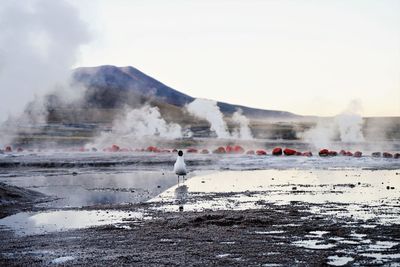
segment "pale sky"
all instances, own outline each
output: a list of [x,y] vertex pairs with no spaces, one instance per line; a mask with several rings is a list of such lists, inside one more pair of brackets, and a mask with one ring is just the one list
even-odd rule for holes
[[211,99],[265,109],[283,110],[305,115],[333,116],[344,110],[351,101],[355,99],[362,103],[364,116],[400,116],[400,1],[368,0],[317,1],[295,0],[291,1],[211,0],[138,1],[120,0],[68,0],[77,7],[93,33],[92,41],[81,49],[81,56],[76,66],[94,66],[107,64],[119,66],[133,66],[171,87],[192,96]]

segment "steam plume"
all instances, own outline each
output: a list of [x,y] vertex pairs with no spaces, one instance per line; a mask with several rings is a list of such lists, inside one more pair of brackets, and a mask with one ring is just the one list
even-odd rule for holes
[[361,110],[361,104],[358,100],[354,100],[349,103],[347,108],[342,112],[334,117],[333,120],[325,119],[320,119],[315,127],[304,133],[302,137],[306,141],[312,144],[315,148],[329,147],[331,143],[337,136],[340,141],[350,143],[359,143],[364,141],[364,137],[362,132],[363,120],[360,114]]
[[[89,39],[87,27],[79,17],[77,10],[67,2],[62,0],[54,1],[48,0],[16,1],[4,0],[0,6],[0,89],[2,101],[0,108],[0,125],[9,117],[9,122],[17,119],[18,115],[23,111],[27,103],[33,100],[41,98],[44,94],[67,81],[71,68],[76,61],[80,45],[86,43]],[[36,109],[38,114],[44,116],[41,103]]]
[[201,119],[207,120],[211,125],[210,129],[215,132],[218,138],[232,138],[228,130],[227,125],[223,118],[223,115],[217,105],[217,102],[212,100],[198,98],[186,106],[186,109],[193,115]]
[[238,109],[234,114],[233,112],[232,120],[237,123],[239,124],[239,130],[237,133],[238,138],[243,139],[249,140],[254,138],[253,137],[251,131],[249,127],[249,119],[245,116],[243,115],[243,111],[240,109]]
[[364,141],[364,137],[362,132],[363,120],[360,114],[361,110],[362,110],[360,101],[354,99],[349,105],[345,111],[335,117],[335,122],[339,130],[340,136],[340,140],[344,142],[360,142]]
[[182,137],[182,131],[181,126],[175,123],[168,123],[162,118],[158,108],[145,105],[138,109],[127,109],[122,117],[114,121],[111,132],[104,132],[95,140],[93,144],[89,144],[88,147],[94,146],[97,147],[104,147],[116,143],[124,146],[131,147],[134,145],[140,144],[143,140],[148,139],[160,138],[165,139],[174,139]]

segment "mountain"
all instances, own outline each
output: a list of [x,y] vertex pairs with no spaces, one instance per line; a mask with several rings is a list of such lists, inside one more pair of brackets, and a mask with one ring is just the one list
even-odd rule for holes
[[[181,107],[193,101],[194,97],[182,93],[164,84],[133,67],[118,67],[109,65],[94,67],[81,67],[74,70],[72,75],[74,82],[84,85],[89,89],[85,100],[91,105],[98,106],[105,108],[110,108],[128,103],[129,104],[136,101],[142,102],[148,100],[156,101],[160,103],[165,103],[177,107]],[[250,118],[296,118],[301,116],[286,111],[266,110],[231,104],[222,102],[218,102],[221,111],[226,115],[230,115],[235,112],[238,108],[242,109],[244,115]]]

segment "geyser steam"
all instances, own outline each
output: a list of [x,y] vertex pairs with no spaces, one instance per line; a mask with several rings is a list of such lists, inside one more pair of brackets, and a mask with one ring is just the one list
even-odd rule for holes
[[228,130],[227,124],[224,120],[223,115],[218,106],[216,101],[205,99],[198,98],[186,106],[187,111],[191,114],[201,119],[207,120],[210,124],[210,130],[215,132],[218,138],[227,139],[233,138],[244,139],[253,139],[249,126],[249,119],[243,115],[243,111],[239,109],[232,115],[232,119],[234,123],[238,124],[239,129],[231,134]]
[[363,120],[361,114],[361,103],[357,100],[353,100],[344,111],[334,117],[332,121],[327,119],[318,121],[317,125],[313,128],[303,134],[303,139],[308,142],[314,145],[316,148],[329,147],[331,142],[338,136],[338,139],[343,142],[352,143],[359,143],[364,141],[364,137],[362,132]]
[[335,117],[335,122],[339,130],[340,136],[340,140],[344,142],[364,142],[364,137],[362,132],[363,120],[360,114],[362,109],[361,104],[358,100],[353,100],[345,111]]
[[174,139],[182,137],[182,131],[181,126],[175,123],[167,123],[162,117],[157,107],[152,107],[148,105],[145,105],[138,109],[127,109],[122,116],[114,121],[111,132],[104,132],[97,138],[95,140],[93,144],[88,144],[87,147],[104,147],[115,143],[127,147],[133,147],[131,146],[140,144],[147,139]]
[[80,46],[89,40],[87,27],[79,17],[78,11],[66,1],[41,0],[23,1],[3,0],[0,6],[0,90],[2,103],[0,107],[0,125],[12,114],[11,120],[15,120],[25,108],[26,104],[35,98],[40,99],[45,93],[64,83],[69,77],[71,67],[75,64]]
[[250,121],[249,120],[246,116],[243,115],[243,111],[240,109],[233,113],[232,118],[233,121],[239,124],[239,129],[236,134],[238,138],[243,139],[249,140],[254,138],[253,137],[249,126]]
[[198,118],[207,120],[211,124],[210,129],[215,132],[218,138],[232,138],[228,130],[227,125],[223,118],[223,115],[217,105],[217,102],[212,100],[198,98],[186,106],[187,111]]

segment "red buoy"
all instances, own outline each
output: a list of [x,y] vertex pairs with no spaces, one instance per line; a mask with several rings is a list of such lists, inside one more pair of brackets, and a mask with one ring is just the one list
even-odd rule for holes
[[147,147],[146,151],[149,152],[161,152],[161,150],[154,146],[150,146],[148,147]]
[[235,153],[240,154],[244,153],[245,149],[244,151],[244,148],[239,145],[237,145],[233,147],[234,154]]
[[225,148],[223,147],[219,147],[213,151],[213,153],[218,154],[225,154],[226,152]]
[[229,145],[225,147],[227,148],[225,149],[226,153],[232,153],[233,151],[233,147]]
[[289,156],[296,155],[296,151],[292,149],[286,148],[285,147],[284,151],[283,151],[286,156]]
[[253,150],[249,150],[245,153],[248,155],[254,155],[255,153],[255,151]]
[[202,149],[201,152],[201,154],[209,154],[209,150],[206,149]]
[[272,155],[277,156],[282,155],[282,148],[278,147],[274,148],[272,151]]
[[384,158],[393,158],[393,155],[391,153],[387,152],[383,152],[383,154],[382,154]]
[[358,151],[357,151],[355,152],[354,153],[354,157],[361,157],[362,156],[362,152]]
[[323,149],[319,151],[319,156],[324,157],[328,156],[329,154],[329,150],[327,149]]
[[187,153],[198,153],[198,150],[194,148],[188,148],[187,151]]
[[5,152],[9,152],[8,153],[12,152],[12,147],[10,146],[6,146],[5,148]]
[[111,152],[118,152],[120,149],[121,148],[117,145],[113,144],[111,148]]
[[312,157],[313,156],[312,152],[308,151],[307,152],[303,152],[302,155],[303,156]]
[[329,153],[329,156],[337,156],[337,152],[335,151],[329,151],[328,155]]
[[264,150],[257,150],[256,153],[258,155],[267,155],[267,152]]

